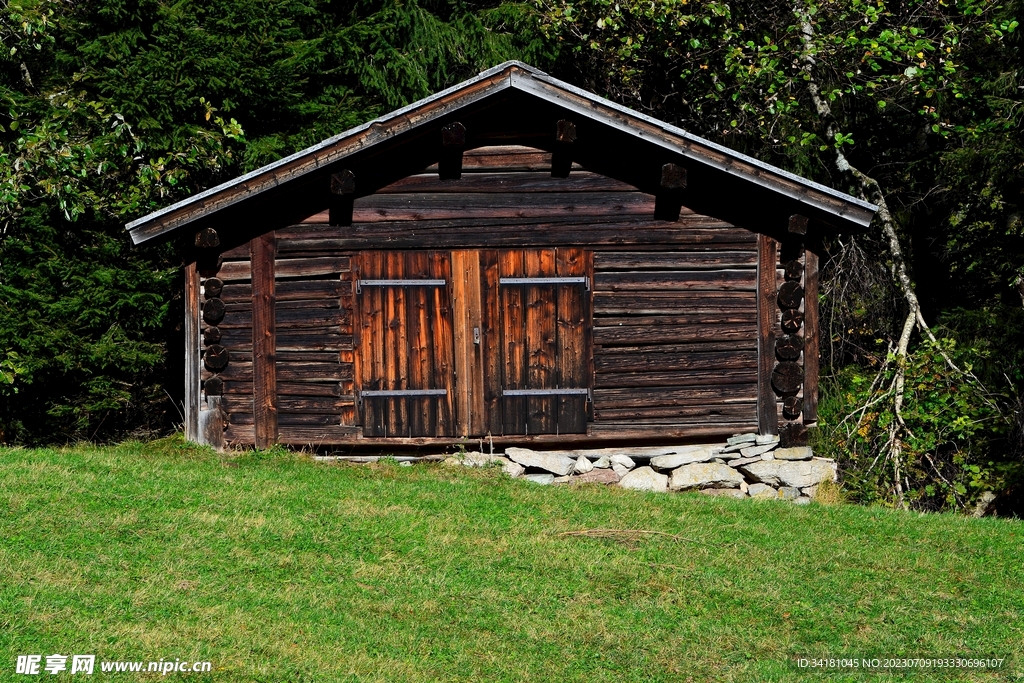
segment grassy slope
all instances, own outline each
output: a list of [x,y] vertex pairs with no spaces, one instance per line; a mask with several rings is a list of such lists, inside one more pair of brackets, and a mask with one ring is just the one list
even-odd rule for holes
[[[182,658],[214,661],[215,674],[182,676],[192,681],[528,681],[825,680],[792,665],[797,656],[1012,656],[1013,662],[1000,675],[956,673],[914,675],[919,680],[987,680],[1024,678],[1024,557],[1020,522],[911,514],[880,509],[711,499],[696,495],[657,495],[602,488],[568,490],[509,480],[495,470],[469,471],[438,466],[332,466],[287,454],[224,456],[169,440],[107,449],[0,450],[0,654],[0,680],[15,679],[14,654],[93,653],[100,659]],[[553,535],[559,531],[604,527],[649,529],[683,535],[687,543],[656,536],[633,544]],[[874,677],[832,675],[827,680],[880,680]],[[123,674],[114,678],[146,680],[147,675]]]

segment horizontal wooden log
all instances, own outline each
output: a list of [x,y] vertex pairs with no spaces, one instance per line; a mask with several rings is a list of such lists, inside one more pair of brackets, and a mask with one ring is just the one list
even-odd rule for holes
[[279,415],[279,425],[336,425],[340,424],[340,415],[336,414],[294,413],[283,413]]
[[[227,285],[233,282],[251,280],[251,265],[248,259],[242,260],[225,260],[217,272],[217,277]],[[245,250],[248,254],[248,243],[245,243]]]
[[748,353],[757,349],[756,343],[749,339],[720,341],[684,343],[680,344],[640,344],[632,346],[612,346],[606,347],[596,346],[594,350],[595,362],[597,358],[611,355],[618,356],[631,354],[677,354],[716,353],[720,352],[733,353]]
[[434,193],[451,194],[512,192],[525,193],[620,192],[638,192],[637,188],[626,183],[594,173],[582,171],[574,174],[568,179],[552,178],[548,172],[518,172],[468,173],[456,181],[439,180],[436,174],[421,174],[409,176],[378,190],[376,194],[417,193]]
[[225,442],[230,445],[235,446],[250,446],[254,444],[255,440],[254,426],[251,424],[245,425],[229,424],[225,432]]
[[595,423],[590,426],[588,436],[589,440],[599,440],[616,441],[627,440],[631,441],[704,438],[709,437],[726,437],[739,432],[757,431],[757,425],[756,421],[716,421],[712,423],[705,421],[695,424],[663,424],[638,427],[635,422],[617,423]]
[[596,273],[594,277],[594,292],[614,291],[689,290],[727,290],[756,291],[756,271],[752,269],[722,269],[716,270],[670,271],[626,272],[608,272]]
[[360,198],[355,201],[353,211],[353,223],[484,218],[502,218],[541,217],[561,214],[586,215],[654,215],[654,197],[638,192],[576,192],[563,194],[516,192],[486,193],[450,195],[440,194],[380,194]]
[[278,436],[278,442],[285,445],[307,445],[314,446],[337,444],[357,439],[361,436],[362,427],[336,425],[310,426],[279,425]]
[[595,422],[623,421],[632,420],[654,420],[669,421],[679,418],[711,418],[733,420],[747,420],[756,421],[757,401],[751,401],[728,404],[719,404],[688,406],[666,406],[635,408],[608,408],[595,411]]
[[237,380],[223,381],[223,394],[240,394],[252,396],[254,390],[252,381]]
[[[673,227],[663,222],[641,217],[630,217],[624,218],[614,215],[555,215],[517,218],[498,217],[486,218],[460,218],[440,220],[422,220],[417,222],[415,229],[427,232],[457,229],[483,229],[511,226],[519,228],[549,225],[554,226],[576,226],[580,228],[600,224],[640,223],[650,227]],[[378,232],[407,231],[412,228],[407,221],[379,222],[349,226],[333,226],[319,222],[302,221],[298,223],[282,227],[274,232],[280,242],[343,239],[355,234],[371,231]],[[722,241],[739,244],[726,250],[744,250],[750,248],[751,232],[718,219],[696,213],[684,207],[679,221],[674,227],[683,226],[693,230],[717,233]],[[321,216],[317,214],[310,218]],[[241,254],[240,259],[245,260]]]
[[[278,396],[336,397],[341,397],[345,395],[343,391],[341,382],[332,383],[310,382],[278,382]],[[354,402],[354,397],[350,397]]]
[[325,335],[317,334],[282,334],[278,332],[277,347],[278,352],[293,351],[307,351],[326,350],[342,352],[354,350],[352,334]]
[[756,325],[716,325],[706,326],[684,325],[661,325],[651,328],[634,326],[594,327],[594,343],[604,346],[675,343],[698,341],[756,340]]
[[594,268],[596,272],[622,270],[682,270],[756,267],[757,258],[756,249],[740,251],[721,251],[687,252],[666,251],[654,252],[598,252],[594,258]]
[[684,370],[676,371],[642,371],[622,373],[596,372],[595,388],[658,387],[674,387],[748,383],[756,385],[757,379],[757,367],[746,369],[707,369],[688,371]]
[[319,362],[336,363],[341,361],[339,352],[327,350],[303,350],[301,351],[279,351],[276,356],[277,362]]
[[278,362],[276,366],[277,370],[277,376],[280,380],[287,381],[319,382],[330,381],[353,380],[353,366],[348,363]]
[[712,402],[748,402],[756,399],[757,393],[756,384],[724,384],[712,386],[700,386],[675,389],[669,388],[623,388],[593,389],[595,410],[632,407],[686,405],[700,405]]
[[[303,397],[279,396],[277,403],[279,414],[304,414],[327,415],[340,415],[341,409],[354,404],[354,397]],[[238,395],[224,396],[223,404],[227,413],[251,413],[253,408],[253,397]]]
[[664,315],[685,313],[694,314],[714,313],[729,310],[756,310],[756,293],[747,291],[725,290],[678,290],[667,292],[644,292],[640,291],[598,292],[594,294],[594,316],[631,315]]
[[703,326],[729,324],[748,325],[756,324],[756,311],[750,311],[743,309],[728,309],[716,312],[700,313],[689,315],[670,315],[648,316],[644,315],[628,316],[609,316],[595,317],[593,325],[601,327],[638,326],[683,325]]
[[659,352],[657,347],[644,347],[624,353],[618,353],[619,347],[613,347],[594,353],[594,368],[597,373],[638,372],[679,370],[757,369],[757,357],[756,350],[725,352]]
[[[306,328],[315,327],[351,325],[351,310],[339,308],[328,309],[312,308],[278,308],[275,312],[275,323],[279,336],[285,328]],[[252,328],[252,310],[237,310],[225,315],[223,320],[219,324],[223,335],[225,330],[235,328]]]
[[[275,259],[274,274],[276,279],[299,277],[311,277],[349,272],[350,268],[350,259],[347,255],[333,257],[307,258],[287,258]],[[249,261],[226,261],[221,267],[217,276],[226,283],[250,280],[251,274]]]

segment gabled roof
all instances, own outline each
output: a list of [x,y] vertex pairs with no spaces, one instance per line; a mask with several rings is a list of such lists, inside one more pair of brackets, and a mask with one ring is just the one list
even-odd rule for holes
[[577,88],[518,61],[509,61],[481,73],[473,78],[263,167],[130,222],[127,226],[134,243],[138,244],[158,237],[246,200],[263,194],[296,179],[423,126],[503,91],[514,90],[539,98],[556,106],[647,142],[697,164],[712,168],[788,198],[820,215],[824,215],[838,226],[855,229],[866,227],[877,210],[876,206],[788,172],[689,133],[684,130]]

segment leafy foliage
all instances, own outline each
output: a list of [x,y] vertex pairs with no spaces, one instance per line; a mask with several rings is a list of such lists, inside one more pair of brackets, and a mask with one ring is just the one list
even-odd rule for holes
[[521,29],[530,12],[518,5],[380,1],[337,3],[320,0],[231,0],[220,3],[106,0],[81,4],[60,0],[14,0],[0,4],[0,346],[0,440],[34,442],[113,438],[128,432],[162,431],[178,414],[162,385],[178,390],[180,353],[166,342],[180,339],[176,256],[172,245],[134,249],[124,232],[123,223],[219,181],[268,162],[461,79],[500,60],[516,57],[544,62],[543,45]]
[[[979,352],[962,353],[951,339],[944,339],[935,344],[926,342],[908,357],[902,416],[910,436],[904,440],[899,473],[904,496],[915,508],[934,510],[950,508],[964,509],[974,504],[984,491],[1004,491],[1024,475],[1022,463],[1005,460],[1004,453],[1011,426],[1002,411],[1000,397],[984,393],[978,384],[965,382],[948,368],[939,348],[962,364],[968,364]],[[878,456],[889,436],[889,425],[897,419],[882,389],[890,386],[891,365],[880,374],[868,372],[856,365],[849,365],[840,372],[832,388],[833,398],[823,406],[824,432],[817,441],[818,450],[838,459],[843,464],[845,485],[859,501],[872,502],[891,502],[893,473],[884,471],[885,464]]]

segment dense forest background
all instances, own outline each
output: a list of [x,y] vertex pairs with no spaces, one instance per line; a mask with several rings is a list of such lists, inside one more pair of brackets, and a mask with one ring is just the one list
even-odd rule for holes
[[831,243],[822,303],[826,324],[823,420],[815,448],[840,460],[853,498],[923,509],[1019,509],[1024,467],[1024,138],[1024,84],[1018,2],[842,0],[834,3],[682,0],[555,0],[523,3],[422,0],[224,0],[220,2],[14,0],[0,5],[0,443],[29,444],[158,436],[180,423],[179,258],[171,245],[133,248],[123,228],[127,221],[465,79],[503,60],[521,59],[566,80],[713,140],[884,206],[872,230]]

